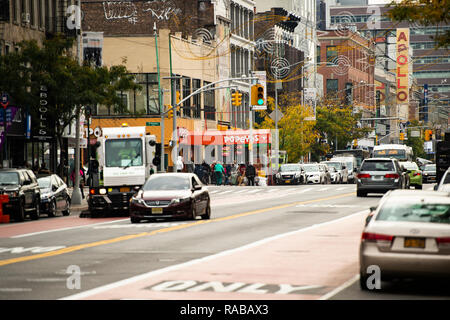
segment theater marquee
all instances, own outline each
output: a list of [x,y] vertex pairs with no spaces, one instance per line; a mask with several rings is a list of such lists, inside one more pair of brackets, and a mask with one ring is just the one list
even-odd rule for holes
[[396,68],[397,84],[397,104],[409,104],[409,28],[398,28],[397,31],[397,64]]

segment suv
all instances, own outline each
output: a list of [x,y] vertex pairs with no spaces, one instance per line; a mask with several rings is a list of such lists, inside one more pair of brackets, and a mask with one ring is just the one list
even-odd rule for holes
[[369,158],[371,159],[366,159],[362,162],[360,171],[357,175],[357,196],[362,197],[367,195],[367,193],[384,193],[389,190],[396,189],[403,189],[407,186],[406,169],[402,167],[397,159],[387,158]]
[[305,173],[302,168],[303,167],[299,164],[282,164],[279,171],[275,176],[276,185],[277,184],[301,184],[305,183],[306,178],[305,177]]
[[40,189],[35,175],[32,170],[24,169],[0,169],[0,194],[4,194],[9,196],[9,202],[3,204],[3,212],[13,217],[18,221],[23,221],[26,215],[30,215],[30,218],[34,220],[39,219],[40,211]]
[[436,164],[426,164],[423,170],[423,183],[436,182]]

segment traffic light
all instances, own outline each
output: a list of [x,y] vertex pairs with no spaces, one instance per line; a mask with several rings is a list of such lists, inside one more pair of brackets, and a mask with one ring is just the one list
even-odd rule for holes
[[177,106],[176,108],[176,112],[177,116],[181,116],[181,106]]
[[425,141],[427,141],[431,140],[432,136],[432,130],[425,130]]
[[232,94],[232,104],[233,106],[237,106],[241,105],[241,99],[242,93],[241,95],[238,91],[234,91]]
[[251,87],[251,105],[255,106],[261,106],[265,105],[264,92],[264,87],[260,84],[256,84]]
[[166,108],[169,109],[167,114],[168,118],[168,119],[172,119],[173,117],[173,107],[170,105],[165,105]]
[[378,145],[378,135],[375,135],[375,145]]
[[402,141],[405,140],[405,134],[401,132],[399,135],[399,139]]
[[176,91],[176,104],[179,104],[181,100],[181,96],[180,91]]

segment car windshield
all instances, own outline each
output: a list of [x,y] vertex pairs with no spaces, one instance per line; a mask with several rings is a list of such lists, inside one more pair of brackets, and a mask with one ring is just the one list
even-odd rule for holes
[[105,145],[105,151],[106,167],[120,167],[141,166],[143,165],[142,154],[142,143],[141,139],[136,138],[132,139],[112,139],[106,140]]
[[319,167],[316,165],[304,165],[303,168],[306,172],[317,172],[319,171]]
[[302,166],[298,165],[292,164],[294,165],[282,165],[280,169],[280,172],[288,172],[297,171],[301,171],[301,167]]
[[342,164],[338,162],[327,162],[325,163],[329,166],[327,167],[332,167],[338,170],[342,169]]
[[51,187],[51,178],[50,176],[48,177],[44,177],[37,179],[39,186],[42,189],[47,189]]
[[408,170],[419,170],[419,169],[416,163],[410,162],[401,162],[402,165]]
[[430,164],[432,165],[425,165],[425,166],[424,170],[427,171],[436,171],[436,165],[434,164]]
[[376,220],[385,221],[397,221],[420,222],[426,222],[450,224],[450,203],[426,203],[408,200],[409,201],[403,201],[403,199],[393,199],[391,202],[387,203],[381,208]]
[[3,185],[15,185],[19,184],[19,175],[15,172],[0,172],[0,184]]
[[367,161],[362,164],[361,171],[394,171],[394,166],[392,162],[393,161]]
[[189,177],[171,176],[162,176],[158,177],[154,176],[147,181],[143,187],[143,191],[148,191],[171,190],[186,190],[190,189],[190,182]]

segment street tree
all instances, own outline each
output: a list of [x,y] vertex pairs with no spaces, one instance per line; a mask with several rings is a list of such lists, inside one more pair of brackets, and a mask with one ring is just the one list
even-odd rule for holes
[[[51,39],[44,40],[43,45],[39,46],[36,41],[25,41],[21,43],[19,52],[13,53],[0,57],[0,71],[5,76],[0,79],[0,90],[8,92],[15,100],[16,105],[28,109],[33,119],[38,119],[39,112],[40,91],[42,87],[46,88],[47,114],[50,134],[54,136],[61,147],[64,129],[73,122],[81,111],[83,106],[94,106],[101,104],[110,107],[119,112],[126,112],[125,107],[117,92],[140,88],[134,81],[134,76],[129,73],[123,64],[109,67],[94,67],[88,64],[79,65],[77,58],[73,55],[73,39],[57,36]],[[63,159],[59,159],[62,164]]]
[[437,26],[437,31],[434,37],[436,43],[436,47],[441,48],[448,48],[450,45],[450,30],[446,29],[440,29],[441,26],[447,26],[450,21],[450,0],[404,0],[398,3],[394,1],[387,5],[391,9],[385,14],[394,21],[407,21],[419,24],[424,26]]
[[[364,137],[374,128],[363,128],[359,123],[362,114],[354,113],[353,107],[331,97],[324,97],[318,104],[316,110],[316,119],[315,130],[318,136],[317,144],[314,146],[314,150],[321,153],[322,156],[329,152],[333,149],[344,148],[355,139],[359,139]],[[327,144],[323,142],[327,140]]]

